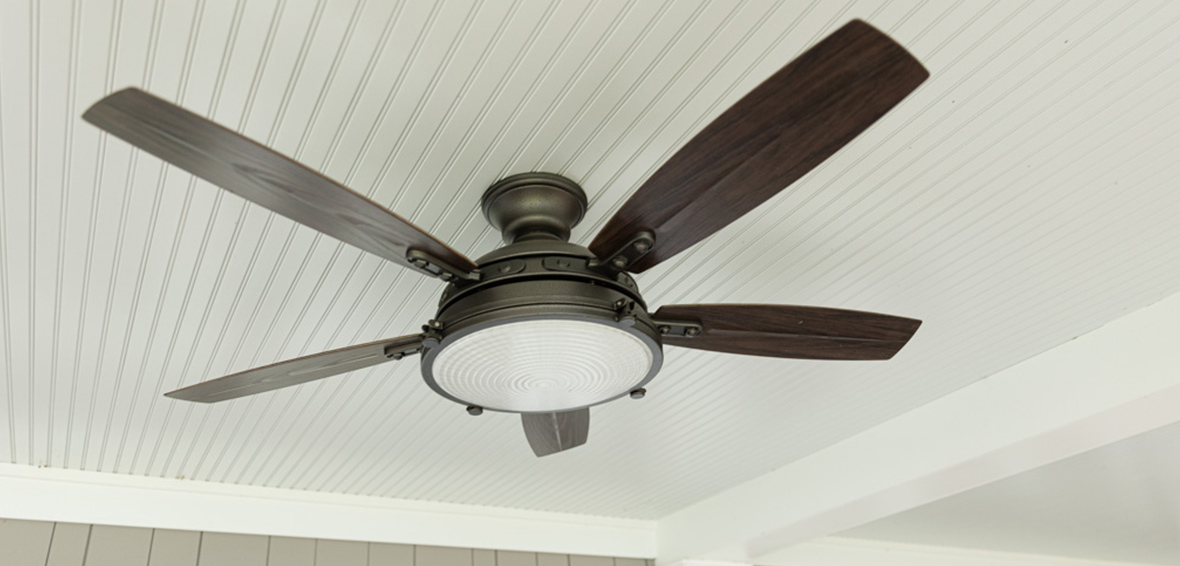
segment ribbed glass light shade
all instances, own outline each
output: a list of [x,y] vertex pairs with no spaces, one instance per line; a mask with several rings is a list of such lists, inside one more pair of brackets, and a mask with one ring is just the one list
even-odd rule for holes
[[576,320],[543,319],[511,322],[483,329],[461,337],[441,350],[432,364],[431,372],[436,385],[458,399],[489,409],[523,412],[557,411],[586,406],[624,394],[640,383],[654,364],[652,351],[643,341],[625,330],[604,324]]

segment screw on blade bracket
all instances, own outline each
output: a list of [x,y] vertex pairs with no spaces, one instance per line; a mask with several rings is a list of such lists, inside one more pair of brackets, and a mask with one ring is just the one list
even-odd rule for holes
[[407,261],[412,267],[425,274],[449,282],[459,279],[477,281],[481,278],[478,270],[468,272],[448,264],[421,250],[412,249],[407,252]]
[[653,233],[646,231],[641,231],[631,238],[621,248],[602,259],[594,263],[594,266],[600,266],[616,271],[622,271],[648,253],[653,247],[655,243],[655,237]]
[[422,345],[421,341],[416,343],[410,344],[392,345],[386,349],[384,353],[386,358],[396,360],[400,360],[409,355],[420,353],[422,349]]
[[703,328],[700,323],[687,321],[653,321],[661,336],[671,336],[692,338],[698,336],[703,332]]

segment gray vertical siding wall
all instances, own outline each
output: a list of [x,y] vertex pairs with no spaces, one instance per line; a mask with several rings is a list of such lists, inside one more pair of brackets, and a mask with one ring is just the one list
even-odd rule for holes
[[457,548],[263,536],[0,519],[0,566],[343,566],[653,566],[650,560]]

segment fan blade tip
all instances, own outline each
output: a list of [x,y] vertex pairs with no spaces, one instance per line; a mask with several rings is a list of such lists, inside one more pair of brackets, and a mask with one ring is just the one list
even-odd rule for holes
[[130,86],[115,91],[105,96],[93,105],[91,108],[101,105],[110,101],[115,100],[133,97],[145,97],[158,98],[137,87]]
[[164,100],[159,97],[136,86],[129,86],[116,91],[107,96],[106,98],[129,98],[133,97],[140,98],[149,98],[159,100]]
[[93,104],[82,114],[82,119],[103,129],[99,115],[104,109],[108,107],[114,102],[130,96],[141,95],[151,96],[149,94],[135,87],[127,87],[111,93],[103,97]]
[[854,18],[841,27],[846,29],[859,28],[863,28],[869,31],[884,35],[884,33],[871,24],[859,18]]
[[86,109],[81,116],[83,120],[101,128],[101,126],[97,120],[97,114],[102,110],[107,99],[105,98],[96,102]]
[[164,393],[164,396],[167,397],[177,399],[184,399],[187,397],[186,393],[187,387],[185,387]]
[[202,382],[164,393],[163,396],[174,400],[205,404],[212,404],[221,401],[225,399],[218,399],[207,394],[202,396],[199,388],[202,384],[208,382]]
[[924,323],[921,320],[898,317],[902,321],[908,324],[908,328],[903,329],[909,333],[909,335],[906,339],[907,341],[912,338],[912,337],[922,325]]
[[878,39],[886,41],[896,47],[906,58],[911,65],[911,72],[913,72],[916,82],[915,86],[919,85],[929,78],[930,73],[917,57],[916,57],[903,45],[895,39],[866,21],[859,19],[853,19],[843,26],[840,31],[858,32],[876,36]]
[[908,335],[894,351],[888,355],[889,356],[881,359],[885,360],[891,360],[910,343],[917,331],[922,325],[923,321],[915,319],[903,319],[911,324],[911,327],[907,329],[908,331]]
[[883,31],[863,20],[859,19],[852,19],[828,36],[829,37],[841,34],[854,34],[862,36],[872,36],[875,41],[885,41],[891,44],[901,47],[900,43],[895,40]]
[[205,403],[211,403],[211,401],[202,400],[200,399],[192,398],[184,394],[183,390],[177,390],[171,392],[165,393],[164,396],[168,398],[181,401]]
[[861,33],[874,35],[900,46],[900,43],[894,39],[885,32],[868,22],[859,18],[855,18],[846,23],[839,31],[855,31]]
[[843,31],[851,32],[855,31],[874,35],[887,40],[892,43],[900,45],[899,43],[886,33],[873,25],[859,18],[854,18],[841,27],[836,33]]
[[915,89],[926,81],[930,76],[929,70],[915,57],[908,51],[908,50],[902,49],[912,66],[911,72],[914,76],[914,84],[911,90]]

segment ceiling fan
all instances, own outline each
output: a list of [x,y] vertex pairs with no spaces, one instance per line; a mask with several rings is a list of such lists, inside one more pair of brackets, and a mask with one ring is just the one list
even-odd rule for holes
[[473,261],[396,214],[289,158],[191,112],[132,87],[107,96],[84,113],[85,120],[174,165],[257,204],[363,250],[446,282],[437,314],[417,333],[289,360],[192,385],[166,394],[175,399],[212,403],[296,385],[420,353],[423,379],[434,391],[478,414],[486,410],[521,413],[527,441],[538,457],[585,444],[588,436],[589,407],[628,395],[638,399],[661,367],[664,345],[760,356],[837,360],[889,360],[913,336],[921,321],[873,313],[803,306],[732,304],[665,305],[650,313],[631,274],[650,269],[738,219],[820,164],[896,105],[928,77],[927,71],[904,48],[865,22],[853,20],[788,64],[710,123],[649,178],[599,232],[588,248],[567,241],[586,211],[588,198],[578,184],[562,176],[540,172],[513,175],[492,185],[482,197],[482,212],[508,244]]

